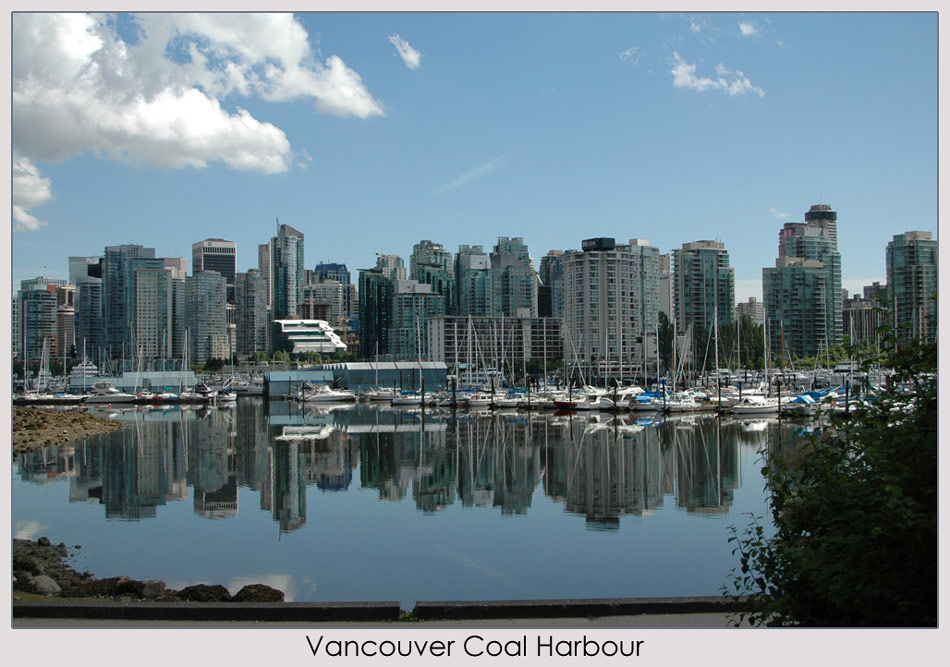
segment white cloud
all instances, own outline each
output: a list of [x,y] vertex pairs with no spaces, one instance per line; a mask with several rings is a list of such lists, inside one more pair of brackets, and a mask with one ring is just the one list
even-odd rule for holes
[[696,65],[688,63],[676,52],[674,52],[671,72],[673,76],[673,85],[701,92],[709,90],[721,90],[731,96],[744,95],[749,93],[764,97],[764,90],[753,85],[749,79],[739,70],[731,71],[721,64],[716,67],[716,78],[696,76]]
[[697,22],[695,17],[690,17],[690,29],[693,33],[697,33],[701,32],[702,26]]
[[15,157],[13,161],[11,190],[12,198],[12,214],[15,231],[35,231],[48,224],[32,215],[29,210],[42,204],[52,199],[52,193],[49,179],[41,176],[39,171],[31,161],[24,157]]
[[397,34],[389,35],[389,40],[396,48],[406,67],[414,70],[419,68],[421,59],[421,55],[419,51],[415,49],[403,38]]
[[786,212],[782,212],[778,209],[773,207],[769,209],[770,213],[775,217],[780,220],[786,220],[790,215]]
[[631,62],[635,65],[639,65],[640,59],[645,53],[643,49],[636,46],[634,46],[620,53],[620,58],[622,61]]
[[510,156],[503,156],[471,170],[463,174],[452,182],[438,188],[431,193],[433,195],[455,188],[481,177],[506,165],[510,160]]
[[357,73],[347,67],[337,55],[321,63],[314,57],[305,29],[289,14],[147,14],[131,18],[138,40],[123,41],[113,17],[82,14],[21,14],[13,16],[13,150],[36,161],[63,159],[86,150],[109,159],[163,167],[204,166],[219,160],[231,168],[272,173],[289,170],[293,156],[285,132],[239,108],[228,112],[223,103],[228,96],[258,97],[268,101],[310,99],[318,112],[363,118],[384,113],[382,108],[369,94]]
[[233,169],[273,173],[290,170],[294,158],[288,138],[280,128],[255,118],[243,108],[226,109],[225,100],[231,97],[259,98],[271,102],[309,99],[318,113],[365,118],[385,113],[381,105],[370,95],[359,75],[334,54],[321,63],[315,55],[304,27],[290,14],[183,14],[155,13],[124,16],[121,36],[116,16],[73,13],[15,13],[12,20],[12,148],[25,162],[18,165],[13,211],[16,230],[34,230],[46,223],[29,214],[29,209],[52,197],[49,179],[41,178],[33,162],[62,160],[85,151],[106,159],[166,168],[203,167],[218,161]]
[[741,35],[745,37],[754,36],[758,36],[759,32],[757,25],[753,22],[749,21],[740,21],[738,25]]

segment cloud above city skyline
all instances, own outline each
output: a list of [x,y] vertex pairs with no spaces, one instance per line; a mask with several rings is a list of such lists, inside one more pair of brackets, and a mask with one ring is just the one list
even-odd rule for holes
[[403,38],[397,34],[389,35],[389,40],[396,48],[406,67],[413,70],[418,69],[421,61],[421,55],[419,51],[415,49]]
[[[271,103],[308,99],[317,113],[362,118],[385,114],[382,105],[368,92],[359,75],[334,54],[320,62],[302,25],[290,14],[149,14],[133,16],[122,26],[110,15],[23,13],[13,15],[12,72],[12,147],[21,162],[19,179],[14,181],[14,217],[18,231],[36,230],[41,224],[28,210],[51,198],[51,182],[40,177],[37,162],[58,162],[85,152],[103,159],[162,168],[205,167],[218,161],[235,170],[274,174],[290,170],[294,159],[291,145],[283,129],[260,120],[240,105],[229,111],[226,105],[233,98],[260,99]],[[38,183],[45,184],[47,197],[39,197]]]
[[763,89],[753,85],[741,70],[730,70],[720,63],[716,68],[716,78],[705,77],[696,75],[697,66],[685,61],[678,53],[674,51],[671,58],[672,64],[673,86],[679,88],[685,88],[701,92],[709,90],[721,90],[731,96],[750,94],[764,97],[765,93]]

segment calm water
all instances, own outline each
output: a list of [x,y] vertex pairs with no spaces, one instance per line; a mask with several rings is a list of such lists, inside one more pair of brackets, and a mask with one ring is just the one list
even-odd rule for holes
[[13,535],[82,546],[71,565],[101,577],[123,574],[139,579],[161,579],[174,589],[197,583],[223,584],[235,593],[243,584],[262,582],[283,590],[288,601],[398,600],[406,610],[419,600],[440,600],[717,595],[735,564],[728,526],[746,526],[749,513],[767,516],[761,451],[769,441],[795,439],[797,428],[774,420],[732,421],[711,416],[677,419],[512,413],[416,412],[361,405],[328,411],[295,404],[242,398],[235,407],[224,409],[139,409],[107,413],[126,424],[122,431],[20,457],[13,464]]

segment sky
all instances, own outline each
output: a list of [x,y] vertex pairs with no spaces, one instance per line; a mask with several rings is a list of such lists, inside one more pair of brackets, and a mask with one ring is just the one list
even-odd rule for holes
[[937,234],[938,170],[938,25],[936,13],[376,13],[277,14],[13,14],[11,35],[12,289],[34,276],[68,277],[68,256],[100,256],[105,246],[132,243],[155,248],[157,256],[190,258],[192,243],[211,237],[236,241],[238,271],[257,267],[257,246],[275,235],[278,220],[305,233],[305,266],[325,261],[346,263],[357,283],[358,270],[375,266],[375,253],[398,254],[408,262],[414,243],[427,238],[455,252],[460,244],[493,246],[499,236],[523,237],[536,263],[551,249],[578,249],[585,237],[644,238],[665,253],[698,239],[723,241],[735,269],[737,302],[761,295],[761,271],[776,262],[779,230],[785,222],[801,222],[811,204],[829,204],[837,213],[844,288],[852,292],[885,276],[885,247],[895,234],[919,229]]

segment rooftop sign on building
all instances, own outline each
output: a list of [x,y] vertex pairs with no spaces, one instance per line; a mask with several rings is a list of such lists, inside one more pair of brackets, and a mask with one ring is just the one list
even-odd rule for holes
[[607,251],[615,249],[616,245],[614,238],[600,237],[596,238],[588,239],[582,241],[582,249],[584,252],[593,251]]

